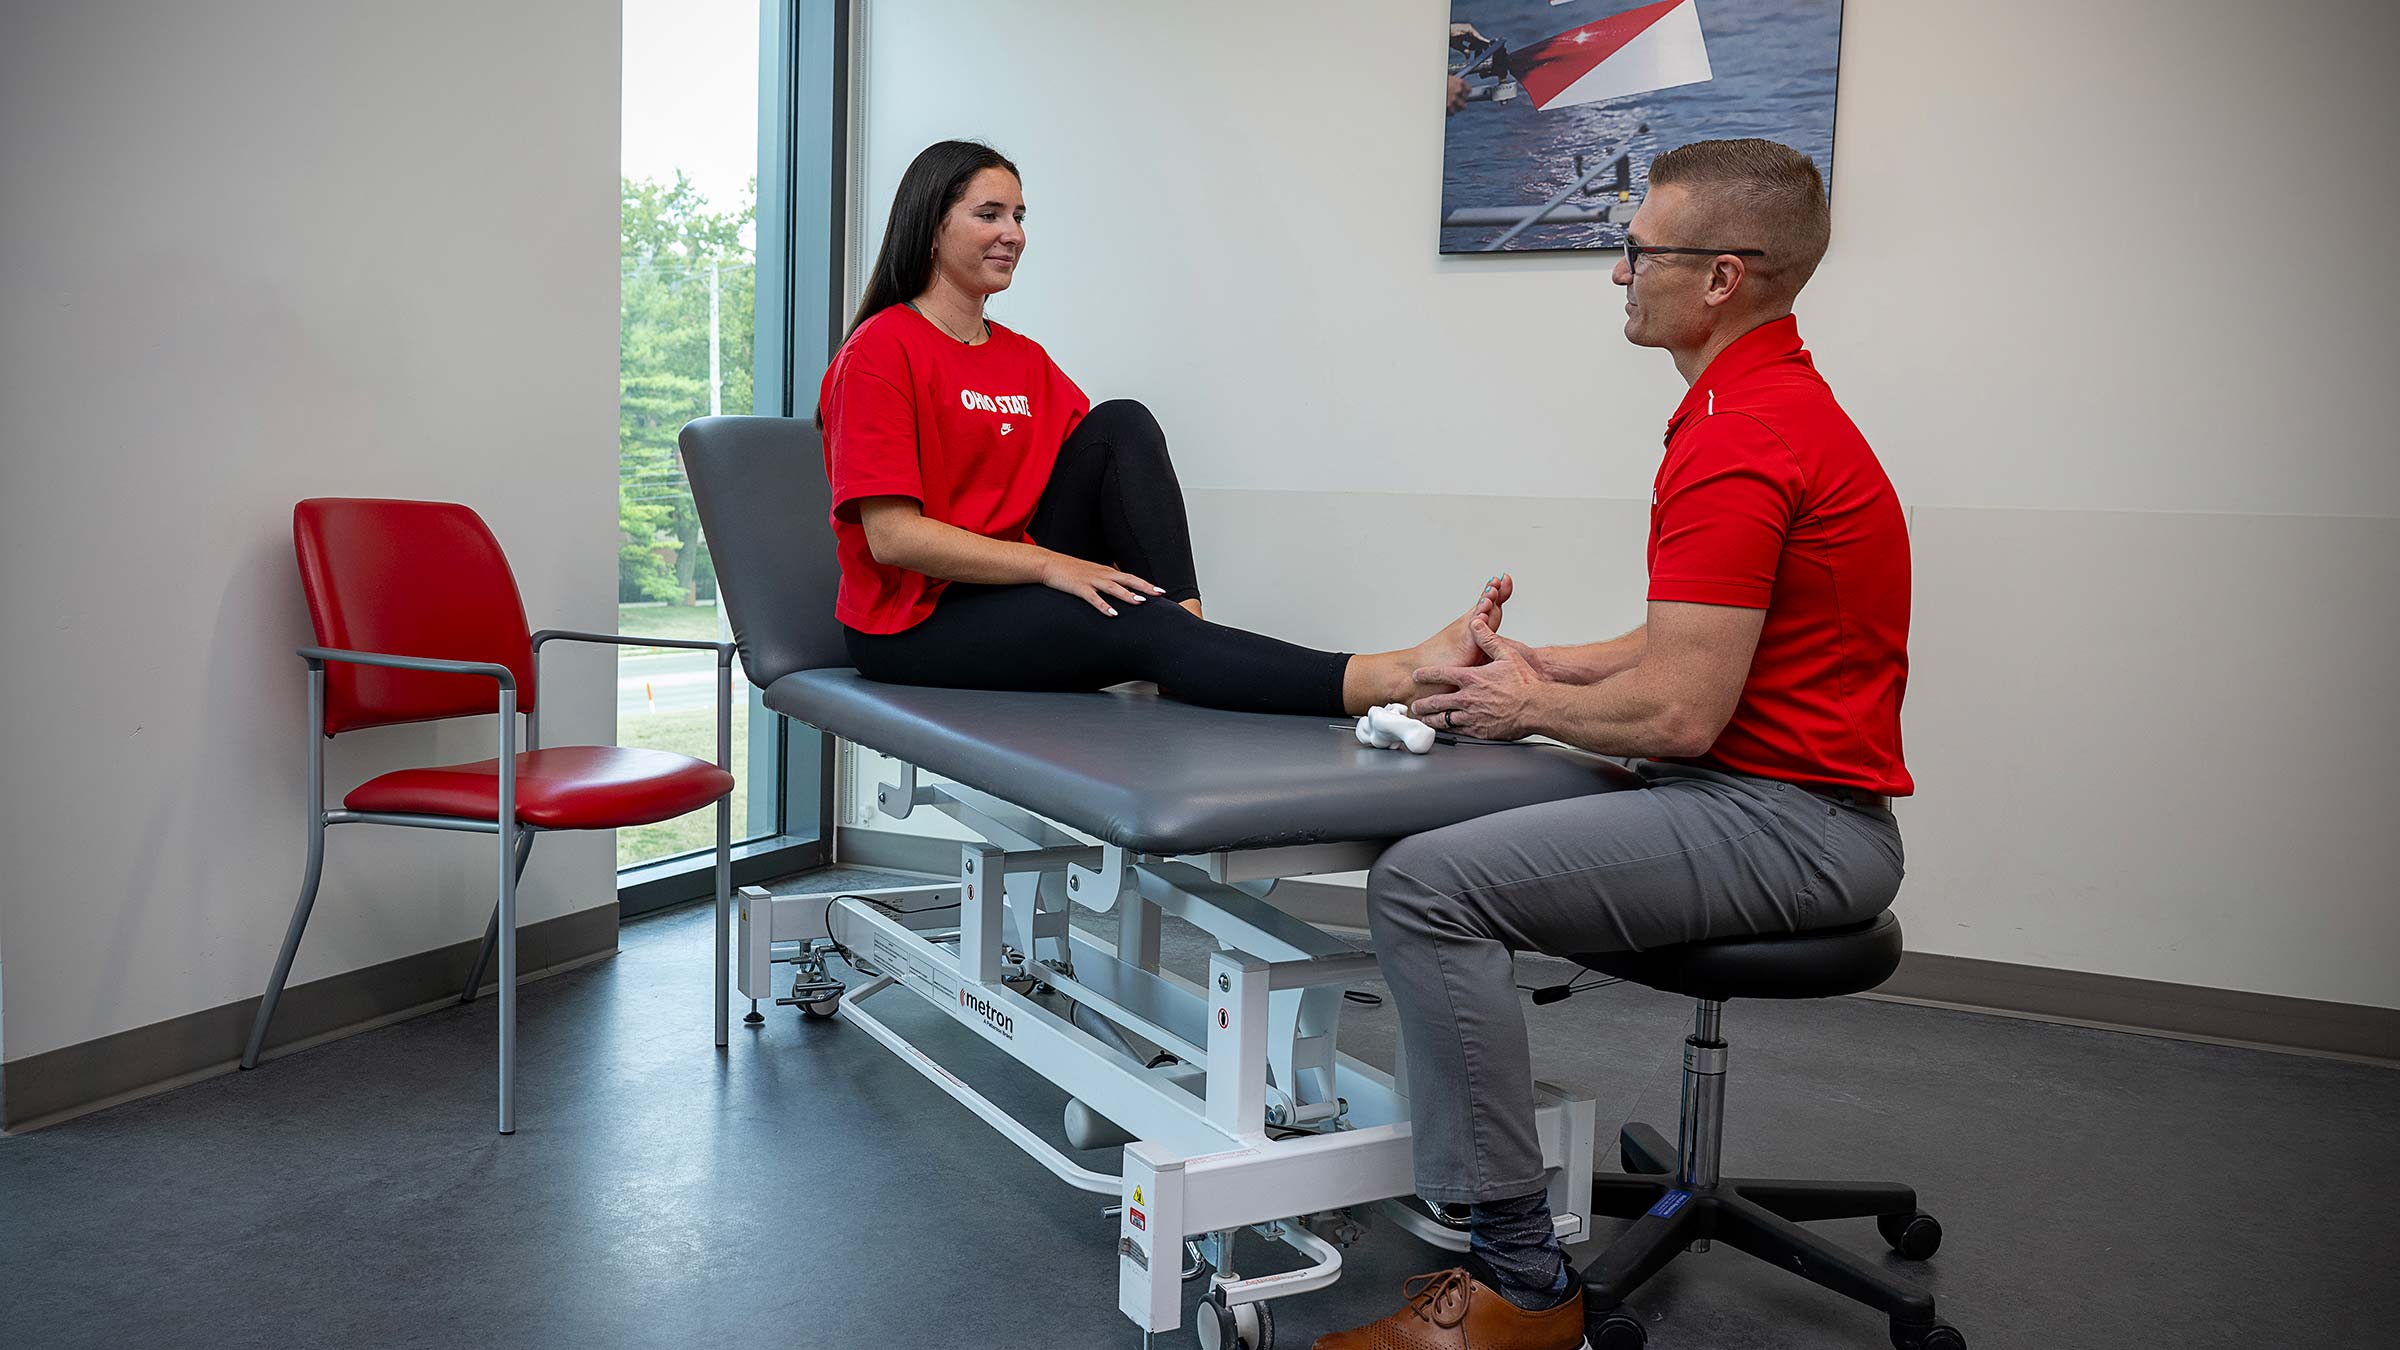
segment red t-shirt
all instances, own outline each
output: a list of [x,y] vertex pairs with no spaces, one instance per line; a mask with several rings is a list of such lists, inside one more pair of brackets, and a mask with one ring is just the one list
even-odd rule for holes
[[1801,343],[1795,319],[1786,316],[1744,335],[1715,358],[1670,419],[1655,488],[1649,548],[1650,599],[1766,609],[1757,651],[1737,708],[1709,752],[1690,762],[1816,787],[1840,786],[1888,796],[1909,795],[1914,785],[1902,759],[1900,713],[1906,682],[1911,579],[1906,521],[1891,483],[1869,445],[1838,404]]
[[862,633],[892,635],[927,618],[948,582],[876,562],[867,546],[856,505],[859,498],[890,495],[916,499],[926,517],[996,539],[1021,543],[1066,436],[1090,409],[1089,400],[1037,343],[994,322],[985,343],[964,345],[907,306],[892,306],[860,325],[838,352],[821,384],[819,410],[841,574],[835,613],[840,622]]

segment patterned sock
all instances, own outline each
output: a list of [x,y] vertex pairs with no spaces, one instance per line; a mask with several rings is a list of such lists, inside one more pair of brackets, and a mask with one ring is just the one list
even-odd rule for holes
[[1514,1305],[1528,1311],[1546,1310],[1566,1302],[1574,1285],[1571,1270],[1556,1235],[1545,1191],[1527,1197],[1471,1205],[1470,1252],[1490,1274],[1493,1288]]

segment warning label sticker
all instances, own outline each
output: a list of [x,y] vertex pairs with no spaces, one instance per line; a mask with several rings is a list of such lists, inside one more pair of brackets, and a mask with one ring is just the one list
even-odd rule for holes
[[1681,1190],[1672,1190],[1660,1198],[1646,1213],[1652,1217],[1671,1217],[1683,1207],[1691,1198],[1690,1192]]
[[959,997],[960,985],[954,981],[940,977],[915,954],[904,949],[885,934],[877,933],[871,945],[873,959],[878,968],[913,986],[942,1003],[955,1002]]

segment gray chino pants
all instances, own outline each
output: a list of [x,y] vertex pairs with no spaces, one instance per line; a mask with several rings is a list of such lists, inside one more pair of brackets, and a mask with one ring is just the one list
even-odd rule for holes
[[1900,835],[1891,812],[1766,779],[1639,760],[1633,766],[1651,786],[1505,811],[1404,839],[1376,862],[1368,884],[1371,931],[1400,1021],[1407,1062],[1418,1192],[1431,1202],[1476,1203],[1520,1197],[1542,1189],[1529,1047],[1511,953],[1522,950],[1558,955],[1643,949],[1729,935],[1799,931],[1860,922],[1890,907],[1904,871]]

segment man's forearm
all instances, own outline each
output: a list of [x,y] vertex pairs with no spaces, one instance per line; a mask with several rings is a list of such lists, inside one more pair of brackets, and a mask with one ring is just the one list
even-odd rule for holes
[[1602,682],[1581,685],[1552,681],[1541,686],[1529,709],[1532,732],[1594,753],[1626,757],[1689,756],[1704,753],[1715,733],[1702,731],[1682,708],[1644,676],[1638,665]]
[[1647,624],[1619,638],[1605,642],[1536,649],[1536,656],[1545,675],[1563,684],[1592,686],[1639,665],[1646,645]]

